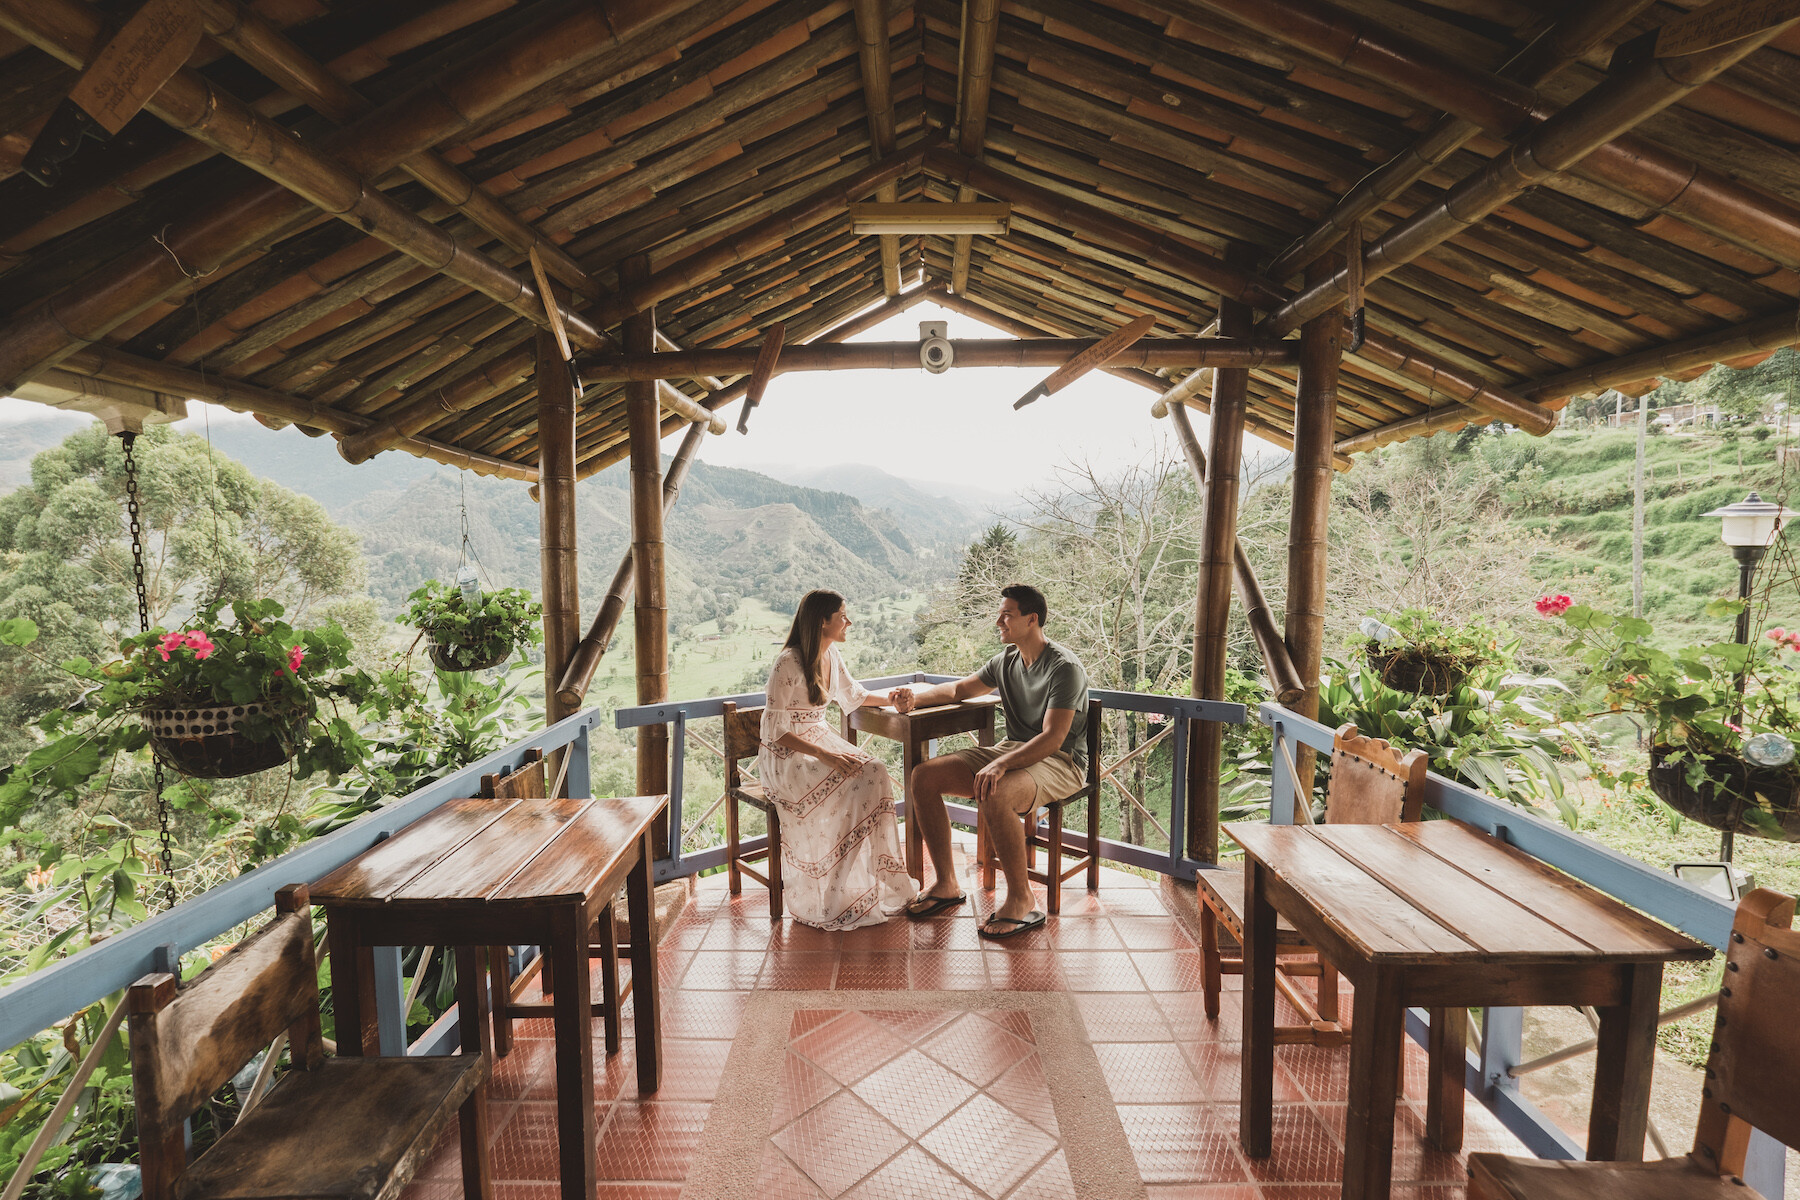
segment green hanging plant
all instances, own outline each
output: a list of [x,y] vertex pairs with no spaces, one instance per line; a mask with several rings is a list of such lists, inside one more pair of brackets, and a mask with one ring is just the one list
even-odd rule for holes
[[522,588],[503,588],[479,593],[478,601],[469,604],[460,590],[433,578],[411,594],[404,618],[428,638],[434,663],[442,669],[454,671],[476,670],[500,664],[517,648],[542,642],[542,607]]

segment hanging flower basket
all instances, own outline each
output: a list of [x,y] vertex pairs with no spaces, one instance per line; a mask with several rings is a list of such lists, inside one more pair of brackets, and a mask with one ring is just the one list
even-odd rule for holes
[[482,653],[479,646],[459,643],[440,643],[430,630],[426,630],[429,656],[434,665],[441,670],[455,672],[468,672],[492,668],[505,662],[513,651],[510,646],[491,653]]
[[1795,804],[1800,788],[1800,773],[1791,767],[1759,767],[1739,759],[1716,756],[1705,758],[1706,778],[1697,787],[1689,781],[1690,759],[1664,762],[1678,751],[1672,746],[1652,746],[1648,780],[1651,791],[1682,816],[1721,831],[1800,843],[1800,807]]
[[[275,723],[273,706],[257,702],[241,705],[186,705],[143,709],[141,716],[152,748],[157,757],[185,775],[202,778],[232,778],[271,769],[289,761],[297,751],[300,723]],[[262,726],[265,735],[252,738],[244,726]]]
[[1469,675],[1468,662],[1438,657],[1415,647],[1405,646],[1391,650],[1378,650],[1372,646],[1367,652],[1368,663],[1385,685],[1394,690],[1425,696],[1442,697],[1450,694],[1463,684]]

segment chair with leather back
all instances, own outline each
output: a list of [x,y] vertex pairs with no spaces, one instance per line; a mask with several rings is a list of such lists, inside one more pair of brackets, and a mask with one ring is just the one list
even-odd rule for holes
[[[740,895],[745,874],[768,888],[770,920],[780,921],[784,913],[780,840],[780,816],[778,808],[761,783],[744,778],[739,762],[756,757],[760,751],[762,708],[740,709],[730,701],[723,703],[728,878],[729,892]],[[745,804],[765,814],[768,836],[766,848],[745,854],[741,847],[739,805]],[[764,870],[759,871],[745,864],[762,861]]]
[[[1099,700],[1089,700],[1086,730],[1087,769],[1084,785],[1071,794],[1044,806],[1048,829],[1040,829],[1036,810],[1022,815],[1026,837],[1027,867],[1029,879],[1046,885],[1046,911],[1053,916],[1060,912],[1062,882],[1085,871],[1090,893],[1099,889],[1099,853],[1100,738],[1103,707]],[[1064,807],[1087,799],[1086,824],[1087,852],[1064,867]],[[997,858],[983,820],[978,820],[976,860],[980,865],[982,888],[992,890],[995,885]],[[1047,867],[1043,871],[1036,868],[1036,851],[1040,846],[1047,851]]]

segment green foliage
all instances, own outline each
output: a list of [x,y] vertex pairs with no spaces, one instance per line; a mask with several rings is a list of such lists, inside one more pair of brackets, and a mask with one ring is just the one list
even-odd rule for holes
[[1362,649],[1372,663],[1395,657],[1421,660],[1437,670],[1442,678],[1462,677],[1487,666],[1509,666],[1518,644],[1517,638],[1502,644],[1503,631],[1477,615],[1453,623],[1424,608],[1411,607],[1389,615],[1371,611],[1362,626]]
[[483,662],[529,644],[542,643],[542,606],[521,588],[505,588],[482,592],[477,605],[468,605],[460,590],[433,578],[411,594],[404,618],[438,645],[452,650],[452,656],[460,663]]

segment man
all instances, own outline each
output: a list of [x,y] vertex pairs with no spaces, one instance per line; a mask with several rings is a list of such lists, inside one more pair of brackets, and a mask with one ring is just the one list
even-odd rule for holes
[[964,700],[999,691],[1008,739],[993,747],[974,747],[931,759],[913,769],[909,795],[911,819],[918,820],[937,880],[906,908],[909,916],[919,920],[946,911],[965,899],[955,873],[949,819],[943,796],[973,797],[980,809],[1006,880],[1006,897],[979,932],[987,939],[1012,937],[1043,925],[1046,916],[1032,909],[1022,817],[1080,790],[1084,783],[1088,683],[1084,667],[1071,651],[1044,636],[1047,608],[1043,594],[1031,586],[1015,584],[1004,588],[996,623],[1004,648],[973,676],[894,697],[901,711]]

